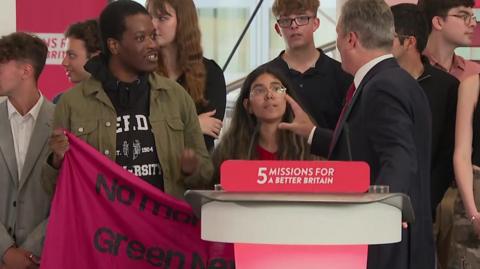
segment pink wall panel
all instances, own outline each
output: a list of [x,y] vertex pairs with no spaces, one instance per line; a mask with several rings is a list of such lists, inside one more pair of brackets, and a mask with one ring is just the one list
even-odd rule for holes
[[66,90],[72,86],[66,77],[64,69],[60,64],[64,54],[65,48],[65,41],[63,37],[63,33],[69,24],[80,21],[92,18],[96,18],[107,3],[107,0],[82,0],[76,1],[54,0],[30,1],[32,0],[16,0],[16,30],[30,32],[37,34],[46,41],[49,47],[49,54],[45,68],[40,78],[39,87],[43,94],[50,99],[60,92]]

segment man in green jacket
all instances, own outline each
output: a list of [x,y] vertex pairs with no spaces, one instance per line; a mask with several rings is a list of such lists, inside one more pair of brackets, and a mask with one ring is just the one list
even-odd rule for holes
[[53,193],[58,171],[68,148],[68,141],[61,128],[68,130],[126,169],[167,193],[181,199],[186,189],[199,189],[211,187],[212,164],[205,146],[197,118],[193,101],[184,89],[173,81],[154,73],[158,58],[155,30],[147,10],[138,3],[127,0],[120,0],[109,4],[102,12],[99,18],[99,23],[103,45],[103,53],[89,61],[85,67],[92,77],[78,84],[74,88],[63,95],[56,108],[54,119],[54,131],[51,137],[50,145],[52,152],[43,171],[43,183],[48,192]]

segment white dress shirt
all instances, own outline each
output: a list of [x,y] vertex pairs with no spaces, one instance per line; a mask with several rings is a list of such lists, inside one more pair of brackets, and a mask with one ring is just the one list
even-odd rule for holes
[[18,172],[18,180],[20,180],[25,160],[33,130],[40,111],[40,109],[44,99],[41,94],[37,102],[28,113],[23,116],[21,115],[9,100],[7,100],[7,107],[8,117],[10,121],[11,128],[13,139]]

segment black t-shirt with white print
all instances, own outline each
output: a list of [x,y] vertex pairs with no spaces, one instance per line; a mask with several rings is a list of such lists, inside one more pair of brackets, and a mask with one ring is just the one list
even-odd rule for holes
[[[117,136],[116,155],[116,162],[123,167],[137,176],[142,178],[153,185],[163,190],[163,177],[162,170],[160,166],[155,146],[155,142],[150,123],[148,119],[149,113],[149,91],[142,94],[135,105],[125,109],[117,110],[117,127],[116,132]],[[129,86],[125,86],[130,90],[135,91]]]
[[[98,76],[117,113],[116,132],[116,162],[125,169],[160,189],[164,190],[164,183],[162,169],[158,157],[155,145],[155,141],[149,120],[150,88],[147,75],[141,75],[136,81],[129,83],[119,81],[105,68],[95,66]],[[97,78],[93,73],[92,75]]]

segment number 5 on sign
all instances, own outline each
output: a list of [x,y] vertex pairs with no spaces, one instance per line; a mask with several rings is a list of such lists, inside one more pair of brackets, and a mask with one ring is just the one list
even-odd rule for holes
[[257,183],[260,184],[265,184],[267,181],[267,174],[265,173],[267,170],[267,168],[265,167],[259,167],[258,172],[258,178]]

